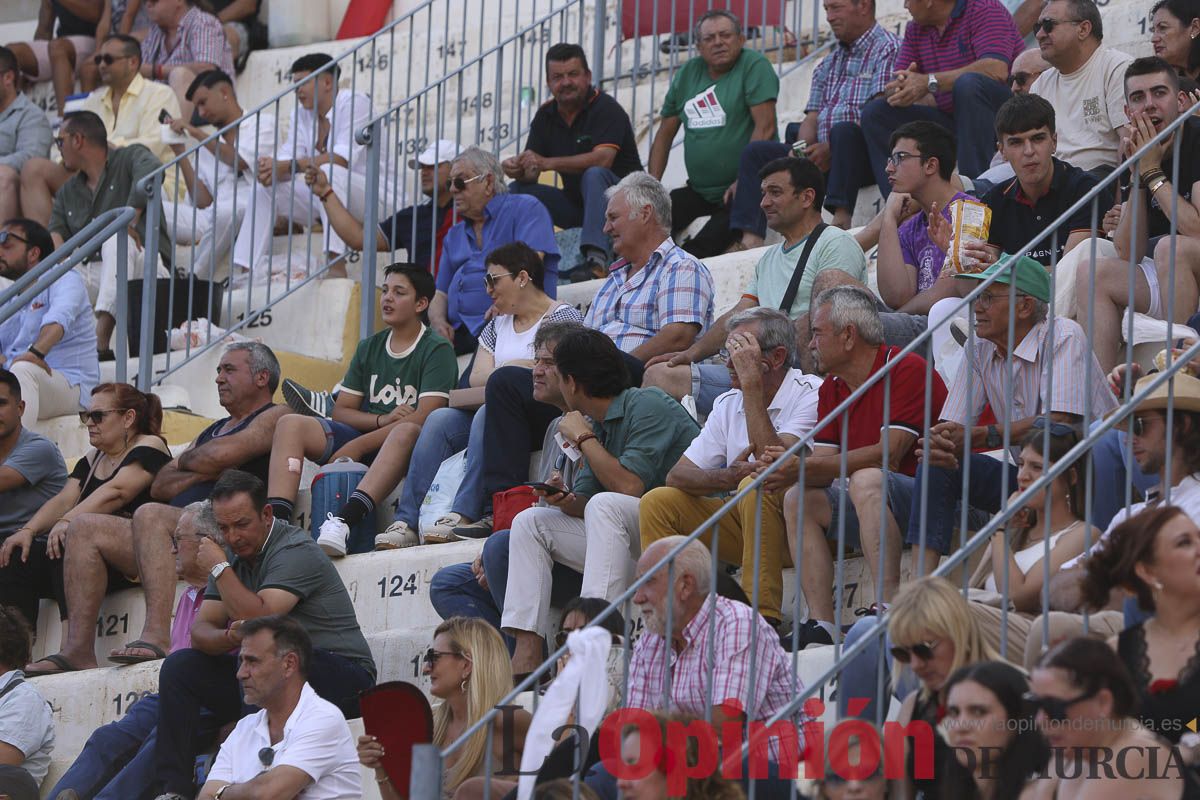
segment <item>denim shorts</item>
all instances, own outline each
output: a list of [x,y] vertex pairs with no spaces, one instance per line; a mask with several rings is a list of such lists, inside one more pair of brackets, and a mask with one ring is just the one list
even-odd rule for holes
[[364,434],[351,426],[331,419],[320,417],[318,420],[325,432],[326,438],[325,450],[318,463],[323,465],[328,463],[332,456],[345,445]]
[[[888,506],[902,533],[907,524],[910,513],[915,478],[893,471],[887,473],[887,500]],[[845,483],[838,479],[826,491],[832,511],[831,523],[826,533],[828,539],[836,541],[843,509],[843,500],[852,512],[854,507],[849,502]],[[847,549],[861,549],[861,535],[857,513],[848,513],[845,517],[845,545]]]
[[702,418],[707,417],[711,412],[716,398],[733,388],[727,367],[723,364],[695,363],[691,365],[692,389],[691,393],[695,401],[697,412]]

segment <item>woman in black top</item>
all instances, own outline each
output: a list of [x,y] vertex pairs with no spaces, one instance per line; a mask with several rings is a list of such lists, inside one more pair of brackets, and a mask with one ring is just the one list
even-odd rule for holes
[[[105,383],[94,388],[89,410],[80,413],[80,420],[86,425],[92,449],[76,465],[63,489],[34,514],[27,525],[8,536],[0,550],[0,568],[19,560],[26,565],[23,583],[40,597],[57,597],[63,618],[66,614],[62,581],[62,567],[65,548],[72,537],[89,535],[89,518],[97,514],[130,517],[139,506],[151,501],[149,490],[157,471],[171,460],[171,454],[161,433],[162,417],[161,403],[156,395],[142,393],[128,383]],[[136,575],[136,567],[131,565],[128,575]]]

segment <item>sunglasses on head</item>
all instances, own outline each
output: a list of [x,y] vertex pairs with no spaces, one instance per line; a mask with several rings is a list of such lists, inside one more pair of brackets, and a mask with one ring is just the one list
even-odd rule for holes
[[[1062,437],[1069,436],[1078,437],[1079,433],[1077,429],[1069,424],[1050,421],[1049,424],[1050,435],[1057,437]],[[1032,427],[1037,430],[1045,430],[1047,426],[1047,418],[1043,416],[1036,418]]]
[[1098,693],[1099,689],[1094,689],[1080,696],[1069,700],[1051,697],[1042,697],[1032,692],[1024,693],[1023,700],[1031,717],[1039,711],[1043,712],[1048,719],[1057,722],[1065,721],[1070,707],[1093,697]]
[[10,231],[5,230],[0,232],[0,244],[5,244],[9,239],[13,239],[23,243],[28,244],[28,240],[25,238]]
[[468,184],[475,182],[485,177],[483,173],[466,179],[459,177],[452,178],[450,181],[451,186],[458,191],[464,191]]
[[913,656],[915,656],[923,661],[928,661],[933,658],[934,652],[940,643],[940,641],[931,641],[927,642],[920,642],[909,647],[899,646],[894,646],[889,650],[894,659],[903,664],[908,664]]
[[441,657],[450,656],[461,657],[461,654],[451,651],[438,651],[431,647],[424,654],[422,658],[423,663],[434,666]]
[[99,425],[108,414],[117,413],[122,413],[127,409],[104,409],[100,410],[96,410],[79,412],[80,423],[85,425],[89,423]]
[[1035,33],[1039,30],[1049,35],[1054,28],[1061,24],[1079,24],[1082,20],[1058,20],[1047,18],[1043,18],[1036,22],[1034,28]]

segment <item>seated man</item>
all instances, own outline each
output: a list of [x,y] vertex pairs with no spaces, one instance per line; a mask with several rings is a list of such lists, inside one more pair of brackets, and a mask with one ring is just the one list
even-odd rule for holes
[[[40,419],[76,413],[86,408],[93,388],[99,383],[99,367],[96,354],[96,334],[86,288],[78,272],[70,271],[0,325],[0,358],[21,383],[20,395],[24,402],[23,423],[29,427]],[[50,233],[37,222],[16,218],[0,224],[0,277],[16,280],[29,272],[54,252],[55,244]]]
[[[372,116],[371,97],[336,87],[340,72],[336,63],[312,78],[314,72],[333,63],[332,57],[322,52],[299,57],[290,67],[291,80],[297,84],[296,105],[278,153],[260,153],[256,164],[258,184],[247,199],[246,222],[238,231],[233,258],[236,279],[269,280],[272,235],[278,218],[287,218],[289,228],[295,222],[309,227],[319,217],[324,228],[322,253],[337,261],[330,267],[328,277],[346,277],[344,257],[347,247],[327,220],[325,205],[329,191],[318,197],[307,184],[303,174],[310,169],[321,169],[356,219],[363,218],[367,163],[362,148],[353,138]],[[386,192],[380,190],[380,219]]]
[[1012,95],[1006,85],[1012,61],[1024,50],[1024,43],[1008,10],[999,0],[935,0],[910,10],[911,17],[895,60],[895,77],[885,87],[885,96],[871,100],[862,109],[862,130],[870,163],[880,190],[886,199],[890,189],[886,168],[891,133],[905,122],[929,119],[955,131],[958,144],[959,170],[971,178],[987,170],[993,151],[992,121],[998,107]]
[[[63,114],[67,98],[74,92],[77,67],[91,57],[96,45],[96,28],[101,16],[101,2],[62,2],[58,0],[41,0],[37,27],[32,41],[8,44],[16,58],[27,81],[38,83],[53,80],[57,114]],[[53,27],[57,20],[57,30]]]
[[211,713],[217,726],[233,722],[242,715],[243,700],[238,683],[238,661],[230,651],[242,644],[242,622],[260,617],[283,614],[298,623],[310,636],[313,651],[307,680],[317,695],[334,704],[348,719],[358,716],[358,692],[375,684],[375,663],[356,619],[350,596],[339,574],[307,532],[273,518],[264,485],[248,473],[230,470],[223,474],[212,491],[213,514],[233,556],[207,538],[200,541],[199,563],[210,573],[209,585],[192,631],[192,647],[170,654],[160,670],[160,718],[155,752],[156,782],[171,800],[194,796],[194,761],[199,749],[197,731],[203,708]]
[[[371,515],[376,505],[391,493],[407,472],[408,462],[425,418],[435,409],[448,406],[449,393],[457,381],[457,366],[451,345],[423,323],[435,288],[430,273],[410,264],[394,264],[386,268],[380,310],[386,329],[360,342],[339,387],[331,419],[292,413],[278,421],[271,450],[269,500],[278,519],[290,521],[300,484],[302,459],[307,458],[323,465],[341,457],[370,464],[370,469],[348,501],[365,507],[361,519]],[[346,556],[349,528],[342,519],[332,518],[322,525],[319,543],[331,557]]]
[[1032,85],[1030,92],[1046,99],[1054,108],[1080,111],[1059,116],[1056,156],[1063,161],[1101,177],[1112,171],[1122,159],[1119,154],[1120,130],[1128,121],[1124,108],[1123,76],[1133,57],[1116,49],[1102,46],[1103,30],[1100,10],[1092,0],[1050,0],[1042,10],[1036,34],[1043,58],[1051,66]]
[[[314,656],[312,641],[303,626],[290,616],[274,615],[253,618],[243,623],[238,675],[245,703],[261,710],[242,718],[222,744],[197,800],[211,800],[224,796],[270,797],[276,800],[318,796],[349,797],[361,795],[361,777],[353,736],[338,707],[318,696],[307,680]],[[274,754],[267,764],[262,757],[263,749]]]
[[[604,232],[606,203],[604,191],[629,173],[643,169],[629,116],[614,98],[593,86],[585,52],[578,44],[559,43],[549,48],[545,57],[547,80],[553,99],[541,106],[533,117],[524,151],[503,161],[505,174],[514,180],[509,189],[516,193],[531,194],[543,201],[557,228],[582,228],[580,237],[581,279],[607,278],[611,242]],[[556,172],[562,181],[562,189],[537,182],[542,172]]]
[[20,176],[22,168],[32,159],[46,159],[52,140],[52,133],[46,114],[32,103],[19,87],[20,72],[15,55],[8,48],[0,47],[0,220],[18,217],[21,213]]
[[[139,796],[153,781],[154,751],[159,713],[159,695],[153,692],[134,703],[120,719],[93,731],[76,759],[47,796],[57,798],[70,789],[78,796],[106,800],[121,800]],[[208,501],[190,503],[182,512],[178,525],[173,531],[155,531],[153,537],[144,536],[135,541],[135,551],[149,543],[173,554],[174,571],[170,574],[187,584],[180,596],[170,628],[170,652],[191,647],[190,628],[199,611],[209,574],[197,561],[200,539],[209,538],[224,548],[226,542],[217,527]],[[202,719],[203,736],[215,736],[216,728]],[[131,659],[116,659],[121,663],[132,663]]]
[[186,98],[186,91],[199,73],[213,69],[220,69],[228,75],[234,75],[233,58],[229,43],[225,37],[218,19],[195,4],[194,0],[158,0],[145,6],[152,23],[142,43],[142,64],[139,71],[143,77],[169,85],[177,97],[183,119],[191,120],[193,106]]
[[[219,402],[230,415],[210,425],[177,457],[159,470],[151,487],[151,496],[159,502],[142,505],[131,520],[111,516],[103,518],[105,528],[96,527],[88,541],[99,550],[94,563],[78,562],[103,575],[110,557],[106,548],[116,548],[117,558],[125,565],[134,560],[144,593],[146,612],[143,629],[136,639],[109,656],[123,663],[162,658],[171,643],[171,611],[177,581],[170,567],[173,556],[165,540],[178,525],[183,507],[208,498],[219,476],[227,469],[239,469],[263,480],[267,478],[273,430],[277,421],[288,412],[285,406],[275,405],[271,399],[279,383],[280,369],[277,358],[267,346],[257,342],[232,343],[225,348],[218,365],[216,380]],[[146,545],[157,541],[158,547]]]
[[[254,192],[254,167],[259,156],[271,152],[274,146],[275,120],[273,114],[263,111],[251,116],[178,163],[187,186],[188,200],[176,203],[164,197],[163,213],[175,244],[191,245],[189,261],[194,275],[208,280],[230,254],[230,246],[246,212],[246,201]],[[194,102],[196,114],[207,123],[219,129],[238,121],[246,113],[238,102],[231,78],[218,69],[199,74],[187,91],[188,102]],[[209,133],[190,124],[188,120],[177,118],[170,121],[173,131],[187,135],[198,142],[208,138]],[[170,146],[175,155],[183,155],[185,145],[175,144]]]
[[55,744],[55,723],[51,707],[31,682],[25,680],[21,671],[22,661],[31,658],[33,634],[28,623],[19,611],[9,606],[0,606],[0,685],[0,794],[10,800],[38,800],[40,785],[49,770],[51,753]]
[[[145,146],[164,164],[174,157],[170,147],[162,142],[160,116],[164,111],[173,118],[180,118],[179,102],[168,86],[143,79],[138,71],[141,65],[141,43],[130,35],[114,35],[104,40],[94,59],[103,87],[91,92],[83,102],[81,108],[95,113],[105,125],[110,146],[119,148],[137,144]],[[73,169],[41,154],[27,162],[21,172],[21,199],[25,215],[48,225],[54,196],[71,176]],[[174,169],[164,173],[163,198],[173,197],[177,183]]]
[[[430,201],[400,209],[391,219],[380,221],[375,246],[380,251],[405,250],[409,261],[431,272],[436,279],[443,240],[454,221],[453,196],[450,191],[450,174],[452,161],[461,153],[461,148],[451,140],[439,140],[409,161],[409,169],[419,169],[421,191]],[[305,175],[313,192],[323,198],[326,217],[336,233],[350,249],[362,251],[365,238],[362,221],[349,210],[322,170],[310,170]]]
[[[867,280],[867,265],[865,256],[851,234],[833,226],[824,226],[814,240],[810,235],[822,224],[821,211],[825,183],[816,165],[807,160],[787,157],[768,163],[760,172],[764,208],[770,227],[784,236],[783,241],[768,248],[759,260],[755,272],[738,302],[701,336],[683,350],[656,355],[647,362],[646,384],[658,386],[679,400],[691,393],[702,416],[709,412],[716,397],[731,388],[730,375],[725,365],[699,363],[720,352],[728,335],[726,324],[731,316],[758,306],[780,309],[794,321],[799,349],[807,349],[809,309],[814,288],[846,282]],[[793,279],[799,272],[800,280],[792,287]],[[801,364],[807,358],[801,351]]]
[[675,73],[661,109],[662,120],[651,145],[648,172],[661,181],[667,165],[673,143],[681,126],[686,130],[683,146],[688,184],[671,192],[672,234],[680,234],[697,218],[710,214],[709,222],[682,246],[699,259],[724,253],[735,242],[727,209],[729,197],[737,179],[740,153],[749,141],[777,141],[776,101],[779,91],[779,78],[769,60],[756,50],[744,48],[745,40],[740,20],[728,10],[716,9],[705,12],[696,23],[697,55]]
[[[942,556],[951,551],[958,499],[993,514],[1008,500],[1002,489],[1016,487],[1017,467],[975,450],[1002,448],[1005,429],[1015,458],[1018,443],[1040,415],[1065,424],[1079,424],[1087,412],[1096,420],[1117,405],[1083,330],[1073,321],[1060,317],[1053,319],[1053,342],[1047,317],[1050,294],[1049,275],[1043,266],[1029,256],[1006,257],[983,272],[957,275],[958,279],[984,280],[997,274],[996,282],[974,300],[975,330],[974,348],[966,353],[949,391],[939,421],[916,444],[920,449],[928,439],[930,454],[918,467],[905,543],[921,547],[919,575],[931,573]],[[986,403],[997,417],[997,425],[975,425]],[[969,485],[963,495],[963,454],[969,455]],[[1008,352],[1010,335],[1014,350]]]
[[[856,287],[836,287],[824,292],[814,301],[812,351],[825,379],[819,390],[817,416],[824,423],[814,438],[813,453],[805,459],[805,487],[797,487],[798,469],[782,469],[767,480],[768,489],[791,485],[785,497],[784,512],[792,561],[801,565],[801,584],[808,607],[808,619],[801,627],[796,650],[810,644],[832,644],[835,624],[833,559],[827,541],[844,537],[846,550],[860,543],[869,576],[879,576],[881,561],[883,578],[878,594],[881,603],[889,602],[900,586],[901,524],[907,524],[918,458],[913,446],[919,436],[941,413],[947,390],[935,370],[930,377],[931,393],[926,400],[927,361],[913,352],[903,357],[888,377],[874,384],[865,396],[837,417],[829,416],[850,394],[898,355],[898,349],[883,345],[882,325],[872,296]],[[843,421],[847,438],[846,474],[842,474]],[[803,518],[796,529],[801,490],[803,494]]]
[[614,599],[629,585],[640,546],[638,531],[638,497],[662,484],[669,469],[700,430],[681,405],[657,389],[630,388],[622,356],[611,340],[595,329],[569,332],[556,344],[554,356],[561,392],[569,412],[559,421],[558,432],[584,460],[570,487],[559,478],[548,482],[562,491],[543,493],[549,507],[527,509],[515,517],[509,542],[511,566],[502,618],[502,629],[517,640],[512,660],[514,673],[528,673],[542,661],[542,632],[547,630],[550,609],[551,569],[556,561],[584,574],[581,596]]
[[[805,143],[802,156],[812,161],[825,175],[827,188],[824,205],[833,215],[832,225],[849,229],[860,187],[873,183],[869,162],[862,157],[864,146],[860,124],[861,108],[868,100],[881,95],[890,76],[886,69],[873,67],[893,64],[901,40],[877,23],[875,0],[835,0],[824,4],[825,16],[838,43],[815,69],[798,138]],[[747,248],[762,246],[767,222],[761,211],[760,169],[771,161],[789,155],[789,145],[771,141],[752,141],[742,150],[736,191],[730,210],[730,228],[741,233],[741,244]]]
[[[689,534],[724,504],[725,498],[710,495],[736,492],[752,479],[757,461],[772,447],[788,448],[817,424],[817,402],[820,379],[792,367],[796,346],[793,326],[785,314],[772,308],[758,307],[734,314],[726,321],[728,360],[732,389],[717,398],[702,431],[666,476],[666,486],[646,493],[640,505],[641,544],[644,550],[654,541],[673,534]],[[782,619],[782,568],[788,564],[780,493],[749,492],[739,501],[737,512],[722,516],[718,530],[719,559],[742,566],[741,583],[749,597],[757,582],[759,611],[774,625]],[[761,540],[756,540],[757,510],[761,501]],[[700,541],[711,546],[709,536]]]
[[229,44],[235,68],[239,74],[244,68],[251,50],[267,47],[265,26],[259,21],[259,11],[263,0],[208,0],[208,4],[222,26],[225,37]]
[[[0,368],[0,453],[4,454],[0,464],[0,543],[24,530],[39,508],[59,493],[66,484],[67,474],[63,457],[55,444],[47,438],[23,426],[21,419],[23,405],[20,382],[12,372]],[[0,606],[15,606],[27,620],[36,617],[38,601],[28,586],[17,586],[18,576],[29,578],[29,573],[15,570],[0,582]],[[0,568],[8,567],[7,563],[0,563]]]
[[[130,206],[138,210],[133,228],[136,233],[127,249],[128,278],[141,275],[143,268],[142,246],[149,243],[145,211],[148,197],[136,187],[139,181],[160,167],[160,163],[148,149],[137,144],[117,149],[109,149],[106,127],[97,115],[89,111],[77,111],[66,114],[57,141],[66,169],[78,170],[55,195],[49,226],[56,247],[84,228],[98,215],[108,210]],[[82,276],[95,306],[97,347],[103,358],[112,358],[110,346],[115,324],[115,314],[118,287],[117,282],[117,237],[111,237],[103,243],[99,256],[76,268]],[[161,219],[156,233],[158,277],[168,277],[167,265],[171,264],[172,248],[165,219]]]
[[[1196,312],[1200,298],[1200,121],[1194,118],[1183,123],[1171,136],[1141,157],[1136,167],[1139,171],[1138,191],[1125,200],[1112,244],[1099,239],[1095,269],[1095,307],[1093,320],[1087,320],[1092,283],[1089,240],[1079,249],[1084,253],[1076,272],[1076,302],[1081,322],[1090,333],[1099,361],[1108,370],[1117,364],[1123,311],[1131,305],[1129,290],[1131,260],[1141,268],[1133,270],[1133,310],[1163,320],[1171,309],[1173,322],[1183,322]],[[1178,75],[1165,61],[1156,57],[1136,59],[1125,73],[1126,109],[1131,121],[1122,145],[1122,155],[1126,158],[1178,118],[1193,103],[1180,91]],[[1179,152],[1178,187],[1174,184],[1174,157]],[[1178,217],[1172,221],[1177,204]]]

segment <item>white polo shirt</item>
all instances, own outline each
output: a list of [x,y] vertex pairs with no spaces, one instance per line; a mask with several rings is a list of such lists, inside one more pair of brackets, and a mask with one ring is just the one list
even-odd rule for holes
[[[1184,477],[1171,491],[1169,505],[1181,508],[1193,522],[1200,526],[1200,482],[1195,474]],[[1062,565],[1061,569],[1065,570],[1080,565],[1083,559],[1091,554],[1110,534],[1118,525],[1146,509],[1150,501],[1143,502],[1135,503],[1127,508],[1118,511],[1103,534],[1095,541],[1087,552],[1073,558]],[[1157,489],[1150,496],[1152,500],[1157,497]]]
[[[298,800],[338,800],[361,797],[362,791],[360,772],[355,745],[348,724],[337,707],[318,696],[309,684],[305,683],[298,703],[284,726],[282,740],[273,746],[275,753],[270,767],[289,766],[303,770],[314,781],[297,796]],[[259,758],[259,751],[271,745],[266,710],[261,711],[241,719],[221,748],[207,779],[229,783],[246,783],[266,770]]]
[[[719,469],[731,464],[750,445],[742,391],[733,389],[716,398],[711,411],[700,433],[689,446],[683,455],[701,469]],[[822,382],[820,377],[806,374],[795,368],[789,370],[780,387],[767,406],[768,416],[778,434],[786,434],[801,438],[817,425],[818,390]]]
[[[30,681],[26,680],[7,691],[0,699],[0,741],[18,749],[25,758],[19,766],[29,773],[39,785],[45,777],[50,764],[51,753],[55,745],[54,722],[50,706]],[[13,682],[23,678],[21,670],[12,670],[0,676],[0,691],[8,689]]]

